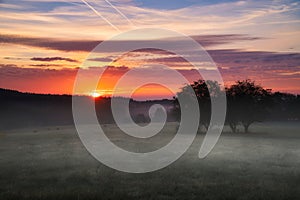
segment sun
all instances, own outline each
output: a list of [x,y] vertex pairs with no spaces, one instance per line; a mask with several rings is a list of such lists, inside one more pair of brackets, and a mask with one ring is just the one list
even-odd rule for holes
[[89,94],[91,95],[90,96],[94,97],[92,98],[97,98],[101,96],[101,93],[97,92],[93,92]]

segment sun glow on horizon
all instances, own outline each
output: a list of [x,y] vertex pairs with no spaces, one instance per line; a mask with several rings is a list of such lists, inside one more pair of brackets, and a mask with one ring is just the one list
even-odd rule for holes
[[103,95],[104,94],[102,94],[98,92],[94,91],[95,92],[90,93],[90,96],[94,97],[92,98],[97,98]]

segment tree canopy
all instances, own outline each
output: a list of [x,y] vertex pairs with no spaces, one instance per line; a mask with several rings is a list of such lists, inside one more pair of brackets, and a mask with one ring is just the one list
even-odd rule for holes
[[[231,128],[233,132],[237,132],[237,127],[239,124],[243,126],[245,132],[249,132],[249,126],[254,122],[261,121],[265,119],[268,115],[273,105],[273,102],[271,90],[265,89],[263,87],[248,79],[247,80],[239,81],[229,87],[225,89],[227,98],[227,107],[226,122]],[[212,98],[218,99],[222,93],[222,89],[217,81],[210,81],[198,80],[189,85],[183,87],[179,93],[177,93],[177,96],[183,95],[187,96],[191,95],[196,95],[199,104],[200,112],[200,119],[199,123],[207,129],[210,123],[211,115],[211,102]],[[194,89],[194,94],[193,94],[186,88],[190,86]],[[178,104],[177,109],[178,111]]]

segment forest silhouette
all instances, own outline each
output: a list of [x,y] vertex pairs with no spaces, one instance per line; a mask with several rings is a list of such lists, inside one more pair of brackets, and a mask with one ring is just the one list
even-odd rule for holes
[[[226,93],[227,101],[227,109],[225,125],[229,126],[233,132],[238,132],[238,126],[242,126],[245,132],[249,132],[249,128],[254,122],[273,121],[300,121],[300,95],[278,92],[274,92],[270,89],[266,89],[252,81],[248,80],[238,81],[232,85],[223,89]],[[0,121],[0,129],[12,129],[33,127],[46,126],[52,126],[73,125],[72,106],[72,95],[66,95],[36,94],[28,93],[24,93],[13,90],[5,89],[0,89]],[[198,80],[182,88],[173,99],[169,99],[145,101],[137,101],[130,99],[129,109],[131,116],[136,123],[149,123],[150,119],[148,111],[153,104],[161,104],[165,109],[167,113],[167,121],[171,122],[180,121],[180,107],[177,96],[196,95],[199,105],[201,115],[199,123],[206,131],[210,123],[211,111],[211,98],[217,98],[224,93],[218,82],[210,81]],[[95,102],[96,113],[100,124],[110,124],[115,123],[111,111],[111,98],[107,97],[92,98],[87,96],[82,96],[79,98],[86,98]],[[192,87],[195,94],[190,94],[186,87]],[[162,110],[158,110],[154,115],[159,117]],[[125,98],[119,97],[119,98],[125,102]]]

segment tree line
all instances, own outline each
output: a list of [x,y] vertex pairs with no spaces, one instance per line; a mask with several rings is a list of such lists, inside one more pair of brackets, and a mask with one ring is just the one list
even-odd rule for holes
[[[221,94],[226,94],[227,100],[226,124],[230,127],[233,132],[237,132],[239,126],[243,127],[245,132],[249,132],[249,128],[254,122],[273,121],[300,120],[300,95],[277,92],[273,92],[269,89],[264,88],[253,81],[249,80],[238,81],[232,85],[223,89],[216,81],[210,81],[198,80],[184,87],[178,92],[176,97],[172,100],[138,101],[130,100],[129,108],[131,116],[136,123],[150,123],[149,109],[153,104],[162,104],[167,112],[167,121],[171,122],[180,120],[180,106],[177,98],[181,95],[185,96],[192,95],[191,91],[196,95],[199,104],[200,112],[200,125],[207,130],[210,123],[211,111],[211,98],[219,98]],[[50,95],[23,93],[14,90],[0,89],[0,129],[11,129],[27,127],[42,126],[73,125],[72,106],[72,95]],[[111,110],[111,98],[107,98],[103,97],[95,99],[85,96],[81,97],[94,102],[99,123],[104,124],[115,123]],[[159,119],[164,111],[158,108],[153,114],[153,119]],[[190,86],[194,90],[189,90]]]
[[[29,93],[24,93],[13,90],[5,89],[0,88],[0,130],[4,130],[21,128],[47,126],[57,126],[74,125],[72,110],[72,95],[66,95],[39,94]],[[173,100],[169,100],[137,101],[130,99],[129,108],[131,116],[136,123],[149,123],[150,119],[148,111],[153,104],[160,104],[167,108],[173,105]],[[94,98],[87,96],[80,96],[84,101],[94,103],[97,117],[100,124],[114,124],[115,122],[111,109],[111,98],[105,97]],[[163,110],[157,110],[154,114],[154,118],[157,119],[162,115]],[[124,102],[126,98],[120,97],[116,97],[120,99],[120,103],[126,109],[126,104],[121,102],[123,98]],[[172,118],[167,120],[172,121]]]
[[[184,86],[174,99],[174,106],[173,113],[179,121],[180,115],[180,105],[178,101],[178,97],[183,96],[187,97],[193,95],[195,95],[198,101],[200,112],[200,125],[206,128],[207,130],[210,123],[211,111],[211,98],[219,98],[225,91],[227,102],[226,120],[225,123],[231,128],[232,132],[237,132],[237,127],[242,126],[245,132],[249,132],[249,126],[255,122],[270,121],[295,120],[300,120],[300,95],[288,94],[289,93],[274,92],[270,89],[266,89],[248,78],[247,80],[237,81],[232,85],[223,89],[222,89],[217,81],[210,81],[198,80],[189,85]],[[193,90],[194,94],[191,93],[190,86]]]

